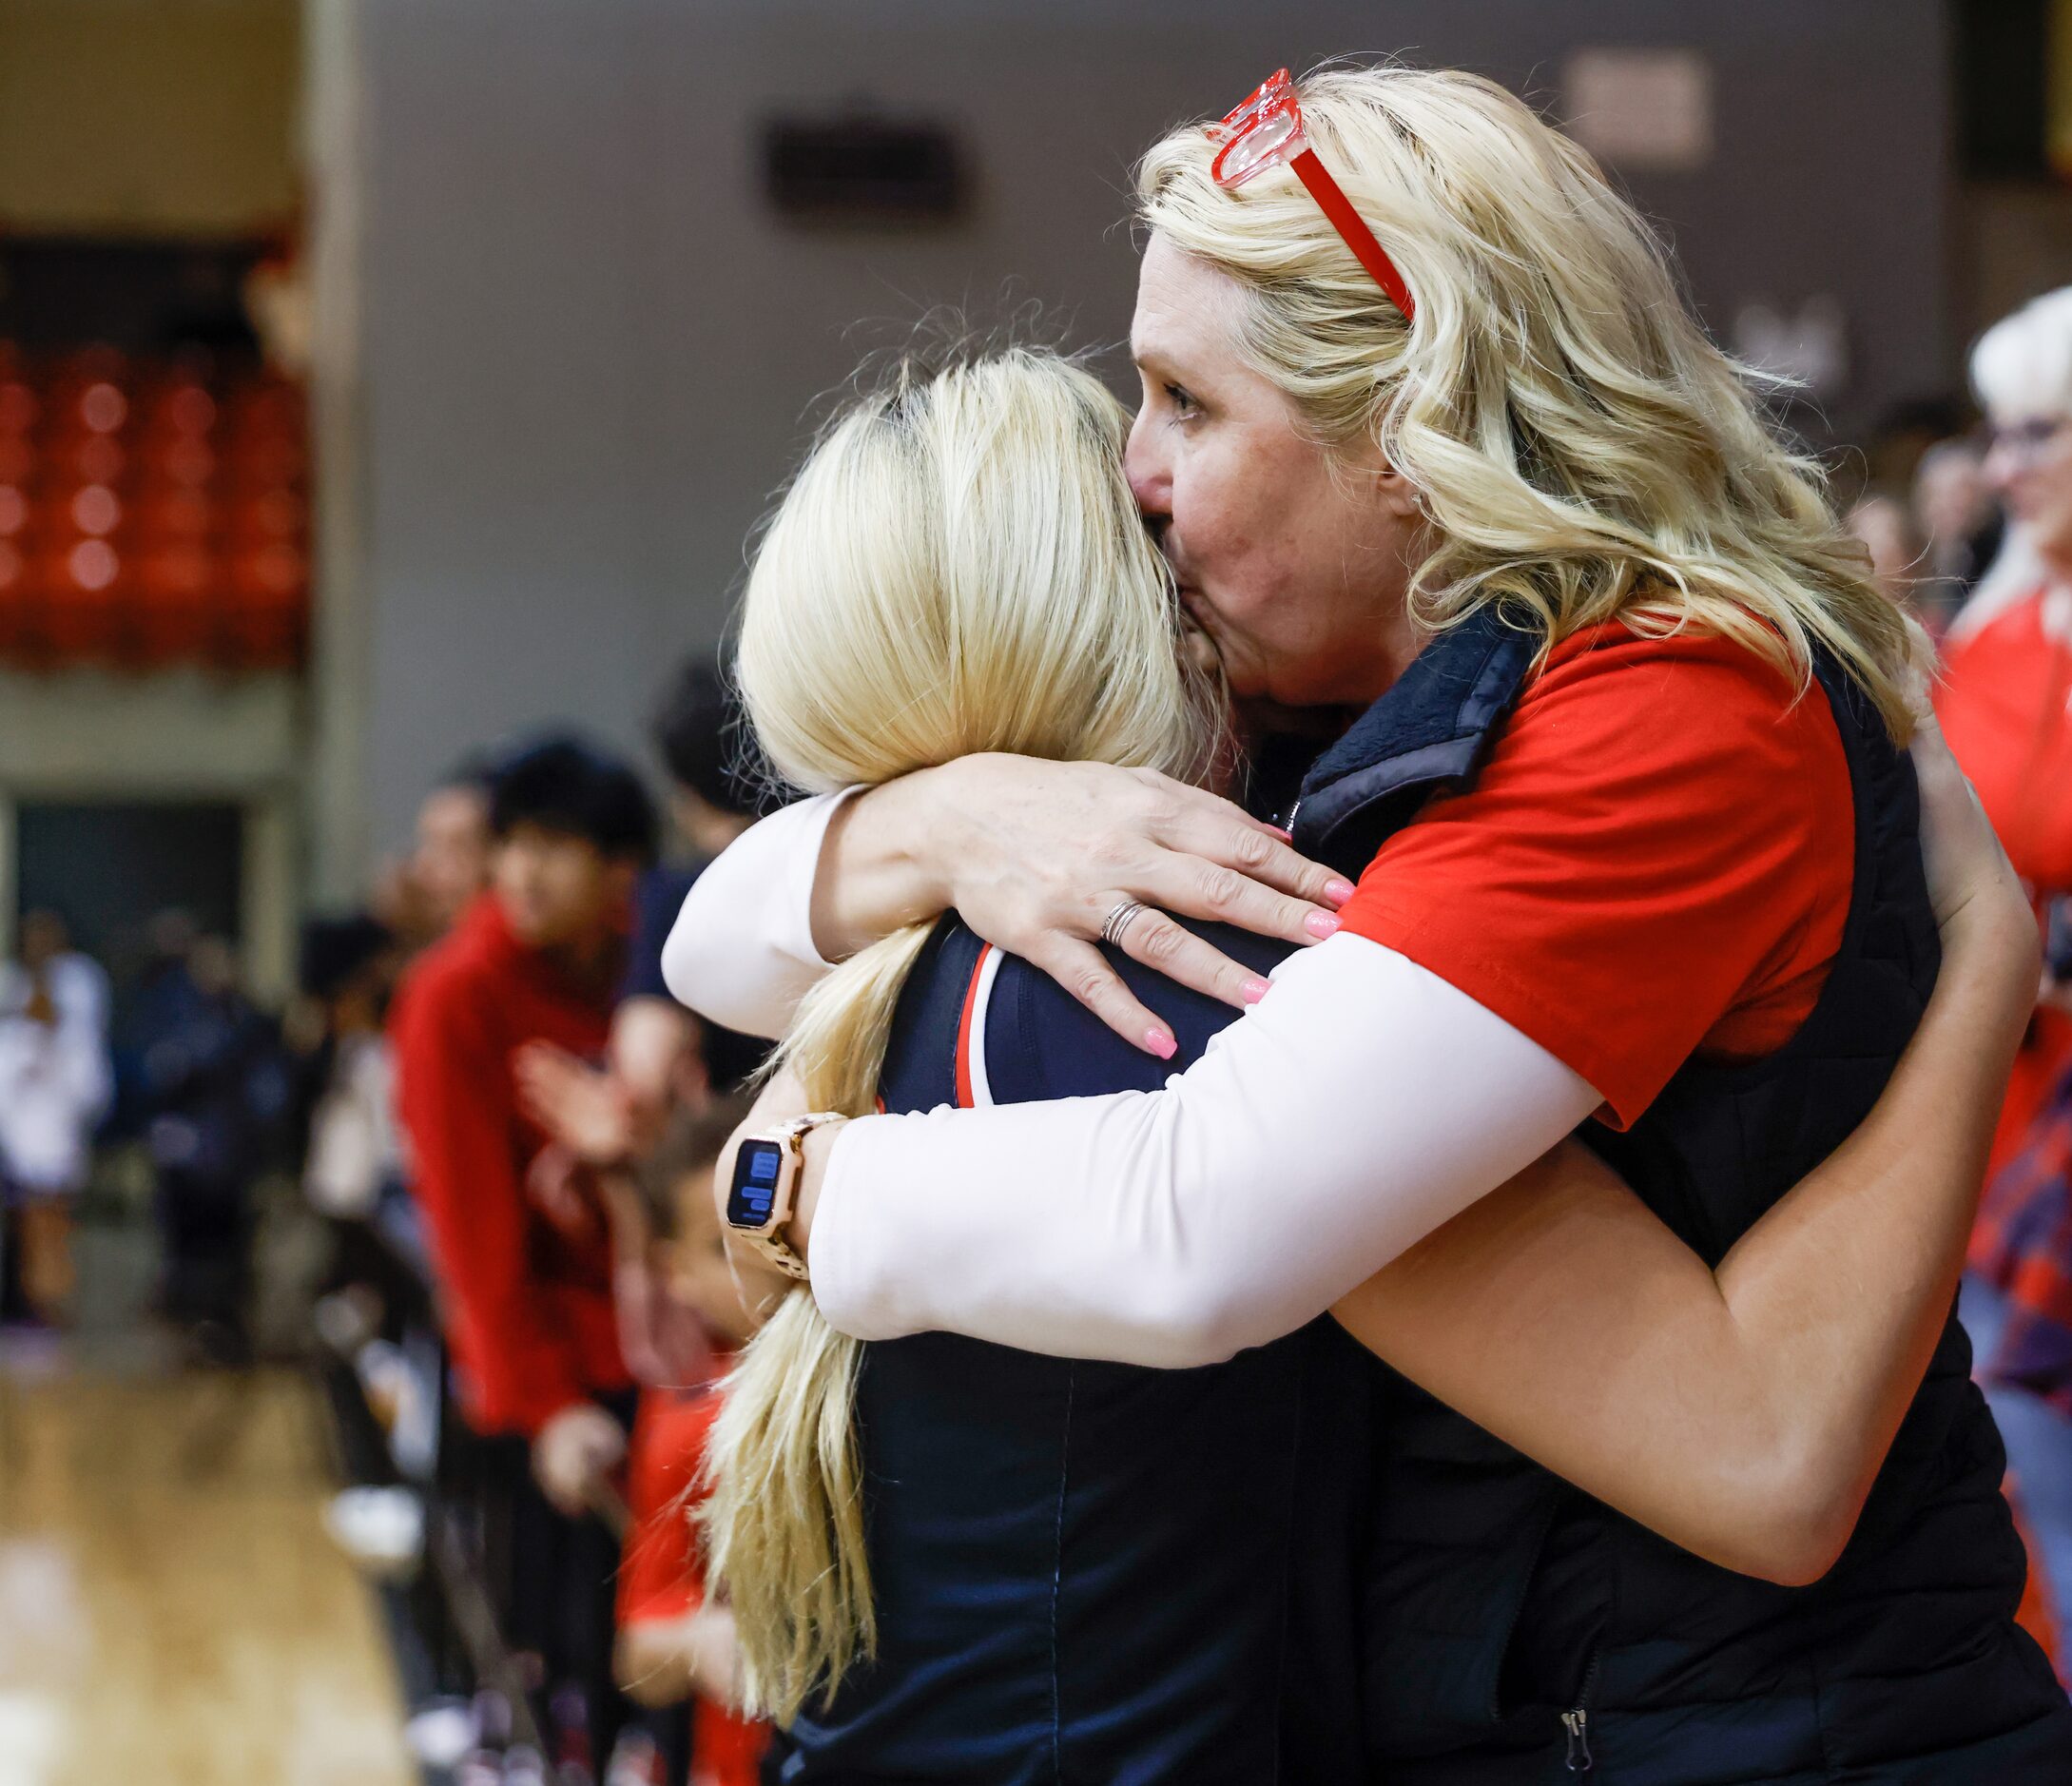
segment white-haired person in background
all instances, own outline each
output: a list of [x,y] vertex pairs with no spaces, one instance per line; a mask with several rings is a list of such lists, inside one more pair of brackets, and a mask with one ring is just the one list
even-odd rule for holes
[[2063,1624],[2072,1618],[2072,992],[2064,942],[2072,884],[2072,286],[2042,296],[1988,329],[1972,353],[1972,379],[1991,427],[1986,470],[2005,504],[2010,531],[2000,557],[1950,628],[1938,709],[1946,736],[2035,901],[2045,932],[2057,931],[2035,1019],[2015,1069],[1996,1142],[1989,1187],[1970,1252],[1964,1311],[2009,1454],[2013,1484],[2060,1626],[2060,1676],[2072,1679]]

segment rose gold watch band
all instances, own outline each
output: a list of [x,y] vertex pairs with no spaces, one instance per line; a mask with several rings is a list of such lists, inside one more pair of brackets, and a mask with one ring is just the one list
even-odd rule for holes
[[784,1274],[801,1283],[810,1283],[810,1272],[805,1262],[782,1235],[774,1234],[744,1234],[740,1235],[765,1261]]
[[791,1167],[785,1178],[781,1208],[773,1213],[772,1232],[742,1235],[766,1262],[797,1282],[810,1283],[809,1266],[781,1233],[795,1209],[797,1185],[804,1167],[804,1140],[814,1129],[843,1118],[840,1112],[814,1112],[790,1118],[770,1132],[770,1138],[783,1142]]

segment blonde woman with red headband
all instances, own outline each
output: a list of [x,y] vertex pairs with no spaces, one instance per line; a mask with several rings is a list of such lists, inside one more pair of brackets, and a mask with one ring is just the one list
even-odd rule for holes
[[[1579,1255],[1558,1196],[1488,1195],[1575,1134],[1702,1260],[1732,1273],[1737,1244],[1869,1116],[1925,1010],[1939,957],[1908,755],[1919,639],[1872,587],[1810,468],[1775,441],[1745,382],[1684,308],[1658,245],[1584,155],[1501,90],[1472,77],[1381,68],[1271,84],[1218,126],[1176,130],[1146,156],[1138,185],[1147,243],[1132,346],[1145,385],[1126,469],[1189,610],[1243,709],[1302,710],[1337,730],[1284,811],[1293,838],[1152,772],[980,755],[781,814],[735,845],[687,905],[668,963],[678,995],[733,1026],[777,1028],[825,964],[948,906],[1160,1057],[1175,1042],[1098,944],[1250,1008],[1161,1088],[989,1108],[810,1118],[782,1077],[745,1128],[742,1158],[788,1161],[777,1197],[731,1199],[743,1236],[804,1272],[832,1327],[866,1342],[939,1330],[1060,1356],[1191,1368],[1275,1340],[1329,1310],[1377,1351],[1403,1359],[1440,1312],[1418,1302],[1421,1257],[1488,1249],[1484,1324],[1548,1335],[1526,1378],[1602,1387],[1587,1450],[1479,1397],[1474,1342],[1378,1381],[1380,1480],[1357,1582],[1369,1755],[1390,1780],[1486,1782],[1585,1771],[1605,1781],[2055,1780],[2072,1776],[2072,1712],[2012,1616],[2024,1565],[1998,1492],[2002,1454],[1948,1310],[1963,1222],[1916,1233],[1872,1195],[1824,1243],[1863,1330],[1816,1298],[1770,1310],[1804,1343],[1790,1399],[1848,1415],[1851,1466],[1817,1505],[1778,1505],[1782,1556],[1697,1555],[1665,1543],[1693,1467],[1752,1465],[1698,1357],[1687,1396],[1608,1436],[1650,1360],[1644,1339],[1615,1355],[1560,1340],[1572,1299],[1656,1308],[1660,1284],[1561,1273]],[[1232,919],[1307,947],[1261,979],[1172,919]]]

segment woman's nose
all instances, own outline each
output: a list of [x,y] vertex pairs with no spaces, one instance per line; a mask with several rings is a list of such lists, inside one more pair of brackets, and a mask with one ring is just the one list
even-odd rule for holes
[[1141,410],[1131,429],[1125,450],[1125,472],[1133,495],[1147,520],[1163,522],[1171,514],[1171,470],[1165,455],[1153,445],[1154,431],[1148,428]]

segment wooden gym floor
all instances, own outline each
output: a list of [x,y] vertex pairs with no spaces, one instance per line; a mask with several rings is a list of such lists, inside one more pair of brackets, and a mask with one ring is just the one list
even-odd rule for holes
[[313,1389],[293,1373],[268,1369],[245,1375],[82,1363],[48,1347],[29,1357],[0,1355],[0,1786],[408,1786],[415,1776],[400,1740],[400,1705],[374,1600],[320,1527],[320,1509],[333,1485]]

